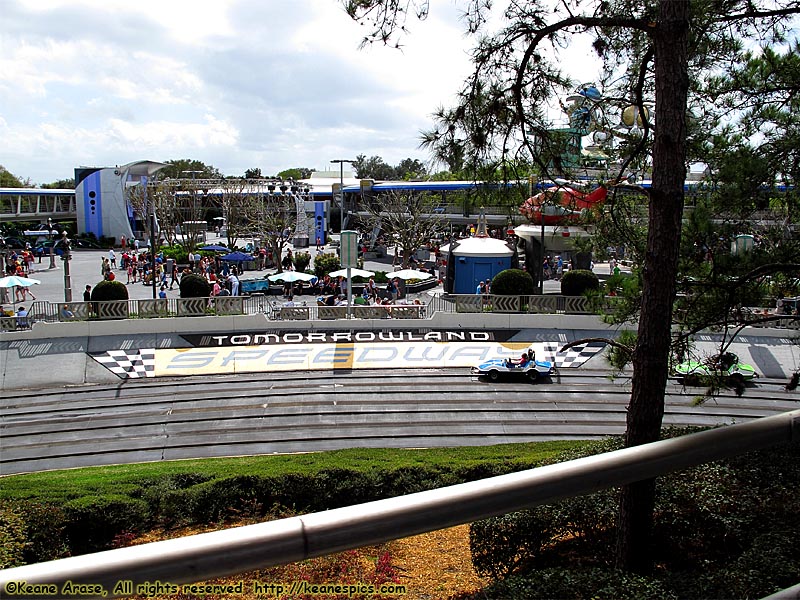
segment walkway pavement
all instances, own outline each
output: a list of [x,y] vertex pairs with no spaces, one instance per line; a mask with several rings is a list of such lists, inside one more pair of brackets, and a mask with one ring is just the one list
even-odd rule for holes
[[[69,266],[72,292],[72,301],[82,301],[84,288],[87,284],[93,286],[102,280],[101,270],[102,258],[108,256],[108,251],[100,250],[86,250],[78,249],[73,251]],[[49,256],[43,256],[40,262],[34,263],[35,271],[29,276],[42,282],[29,288],[36,299],[56,303],[65,301],[65,285],[64,262],[61,257],[55,256],[55,269],[49,269]],[[380,259],[369,259],[365,261],[364,268],[371,271],[393,271],[391,251],[387,257]],[[129,297],[133,299],[146,299],[154,297],[152,287],[139,283],[128,285]],[[545,294],[556,294],[560,292],[560,284],[557,280],[545,281]],[[594,271],[599,274],[609,273],[609,265],[605,263],[596,263]],[[225,239],[209,233],[207,243],[225,243]],[[9,290],[7,300],[0,298],[0,303],[7,307],[12,304],[13,294]],[[118,280],[124,282],[128,279],[124,271],[118,268],[115,273]],[[256,273],[265,274],[275,272],[275,268],[258,272],[245,272],[244,277],[251,276]],[[168,292],[168,296],[178,298],[180,291],[176,288]],[[311,247],[300,251],[307,251],[313,256],[317,255],[315,248]],[[423,293],[427,294],[442,290],[441,284],[435,288]],[[120,263],[120,250],[116,249],[118,267]],[[34,300],[29,296],[26,302],[20,304],[29,305]],[[324,251],[331,252],[331,246],[326,246]]]

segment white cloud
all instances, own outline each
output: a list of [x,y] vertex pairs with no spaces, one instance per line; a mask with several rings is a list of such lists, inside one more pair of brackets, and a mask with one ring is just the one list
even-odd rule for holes
[[200,150],[217,147],[235,147],[239,134],[234,126],[212,115],[205,115],[202,123],[182,123],[159,121],[136,124],[120,119],[110,119],[108,123],[108,136],[110,141],[121,147],[132,146],[149,151],[160,150],[164,147],[171,147],[185,151],[194,148]]
[[430,115],[441,105],[450,105],[471,68],[467,54],[471,41],[464,38],[454,2],[434,2],[426,22],[410,21],[402,52],[379,46],[358,50],[365,28],[349,19],[337,0],[137,0],[4,0],[0,26],[0,131],[3,135],[3,164],[16,175],[42,183],[70,176],[77,165],[114,165],[141,159],[197,158],[229,174],[240,174],[249,167],[259,167],[266,175],[297,166],[327,169],[331,158],[364,154],[395,164],[406,157],[427,159],[418,148],[420,131],[431,127]]

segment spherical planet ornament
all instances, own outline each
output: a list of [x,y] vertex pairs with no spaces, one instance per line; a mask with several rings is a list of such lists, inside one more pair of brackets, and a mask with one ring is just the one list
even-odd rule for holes
[[[632,105],[625,108],[622,113],[622,121],[625,126],[632,127],[635,125],[642,126],[643,124],[643,119],[638,106]],[[643,111],[644,116],[649,119],[649,110],[644,106]]]

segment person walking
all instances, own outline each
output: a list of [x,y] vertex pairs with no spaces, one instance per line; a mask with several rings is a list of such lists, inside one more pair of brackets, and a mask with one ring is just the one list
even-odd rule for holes
[[239,296],[239,287],[240,283],[237,275],[237,271],[235,267],[232,267],[231,273],[228,277],[228,281],[230,284],[230,292],[231,296]]

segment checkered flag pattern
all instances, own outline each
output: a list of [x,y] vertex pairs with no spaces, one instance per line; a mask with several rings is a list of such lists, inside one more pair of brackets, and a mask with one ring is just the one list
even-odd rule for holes
[[138,349],[129,351],[125,350],[111,350],[101,354],[93,355],[94,359],[122,378],[142,378],[155,376],[155,349]]
[[592,357],[605,348],[605,344],[601,342],[591,342],[575,346],[564,352],[557,352],[563,344],[552,342],[548,342],[544,344],[544,359],[554,363],[557,368],[573,368],[581,366]]

